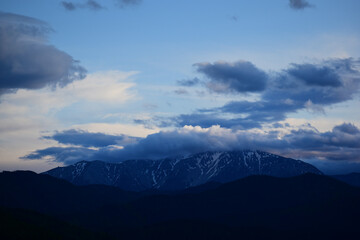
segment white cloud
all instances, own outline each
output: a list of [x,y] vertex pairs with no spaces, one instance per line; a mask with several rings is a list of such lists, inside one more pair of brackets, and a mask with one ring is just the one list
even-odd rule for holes
[[[53,146],[53,142],[45,141],[40,139],[45,132],[57,130],[67,129],[72,127],[71,119],[66,125],[58,120],[56,114],[64,108],[71,108],[72,104],[79,103],[91,106],[92,101],[105,106],[115,103],[118,107],[130,100],[136,99],[136,91],[132,89],[137,85],[131,79],[137,72],[106,71],[90,74],[83,80],[72,83],[63,88],[59,88],[55,91],[50,89],[30,90],[19,90],[15,93],[1,95],[0,104],[0,167],[3,169],[16,169],[20,166],[26,166],[30,169],[40,171],[49,167],[47,163],[36,161],[25,162],[19,158],[38,148]],[[89,128],[82,128],[99,132],[120,133],[136,136],[145,136],[156,131],[134,126],[118,124],[103,124],[99,123],[93,124],[89,123]]]
[[143,125],[124,124],[120,123],[87,123],[89,124],[74,125],[70,128],[80,129],[85,130],[91,132],[99,132],[107,134],[111,134],[115,135],[118,134],[122,134],[131,136],[136,137],[145,137],[149,135],[150,134],[156,133],[160,131],[158,128],[152,129],[147,128]]
[[136,97],[136,92],[131,89],[136,85],[136,84],[128,80],[138,72],[106,71],[108,72],[99,72],[88,75],[83,81],[77,81],[63,89],[63,91],[70,95],[78,99],[90,101],[97,101],[116,103],[123,103],[127,101]]

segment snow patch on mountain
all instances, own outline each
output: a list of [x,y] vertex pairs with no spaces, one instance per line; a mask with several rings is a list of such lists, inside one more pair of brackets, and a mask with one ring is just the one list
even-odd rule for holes
[[282,157],[266,152],[245,150],[243,151],[219,152],[207,152],[195,154],[190,156],[172,159],[150,160],[130,160],[119,163],[107,163],[99,161],[88,162],[83,161],[70,166],[50,170],[44,173],[56,177],[65,179],[77,185],[98,184],[104,184],[119,187],[123,189],[137,191],[152,189],[177,190],[199,185],[210,181],[221,182],[227,182],[242,178],[251,175],[267,175],[279,177],[287,177],[299,175],[306,173],[322,174],[318,169],[311,165],[301,161]]

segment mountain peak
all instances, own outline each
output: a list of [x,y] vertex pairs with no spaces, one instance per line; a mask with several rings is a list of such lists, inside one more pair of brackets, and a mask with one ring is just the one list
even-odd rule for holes
[[257,150],[245,150],[241,151],[210,151],[198,153],[185,157],[169,159],[171,158],[156,160],[129,160],[119,163],[107,163],[99,161],[82,161],[70,166],[62,168],[57,168],[50,170],[44,173],[55,177],[62,178],[79,185],[96,184],[102,184],[114,186],[127,190],[139,191],[153,189],[176,190],[200,185],[210,181],[221,182],[228,182],[248,176],[253,175],[266,175],[280,177],[289,177],[309,173],[322,174],[318,169],[311,165],[301,161],[283,157],[269,153]]

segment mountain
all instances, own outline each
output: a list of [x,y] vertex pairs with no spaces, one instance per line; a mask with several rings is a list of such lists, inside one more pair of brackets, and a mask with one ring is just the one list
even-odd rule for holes
[[[359,239],[360,189],[324,175],[307,174],[288,178],[279,178],[267,176],[251,176],[198,191],[180,192],[176,194],[166,194],[142,195],[142,193],[126,192],[114,187],[104,186],[76,186],[63,180],[54,178],[50,176],[28,172],[2,172],[0,176],[0,214],[4,213],[3,209],[7,209],[1,219],[12,228],[7,227],[1,232],[2,236],[11,236],[10,229],[19,231],[19,234],[32,226],[37,227],[29,232],[34,235],[50,233],[50,238],[61,233],[61,229],[66,230],[66,236],[80,236],[74,239],[87,239],[88,232],[94,232],[100,236],[118,239]],[[17,225],[19,218],[21,224]]]
[[[129,226],[133,227],[137,225],[150,226],[160,226],[163,232],[169,226],[174,227],[174,232],[181,232],[181,227],[186,226],[186,221],[178,228],[174,224],[181,220],[198,221],[203,224],[208,225],[216,230],[230,231],[231,239],[240,239],[233,236],[241,236],[241,238],[250,239],[258,234],[254,239],[280,239],[302,239],[339,239],[340,236],[349,239],[358,239],[360,232],[358,227],[360,210],[358,202],[360,198],[360,189],[351,186],[326,176],[309,174],[288,178],[278,178],[267,176],[251,176],[235,181],[223,184],[216,188],[196,194],[183,194],[174,196],[164,195],[148,196],[126,204],[113,211],[113,215],[104,220],[103,225],[114,223],[114,219],[125,217]],[[137,210],[133,212],[126,211],[128,208]]]
[[306,173],[322,174],[318,169],[311,165],[298,160],[287,158],[261,151],[247,151],[217,152],[207,152],[195,154],[188,157],[174,159],[150,160],[130,160],[118,163],[107,163],[99,161],[91,161],[93,162],[82,161],[70,166],[64,167],[60,167],[50,170],[44,173],[52,176],[66,180],[77,185],[102,184],[118,187],[125,190],[138,191],[142,191],[151,189],[172,190],[178,190],[200,185],[209,182],[218,182],[222,183],[231,181],[252,175],[266,175],[280,177],[288,177],[300,175]]
[[64,216],[68,214],[74,214],[74,212],[83,213],[90,209],[96,209],[104,205],[109,205],[117,203],[123,203],[138,198],[139,194],[122,190],[115,187],[100,185],[76,186],[64,180],[41,174],[37,174],[30,171],[21,171],[9,172],[5,171],[0,174],[0,207],[13,208],[20,208],[34,210],[44,213],[53,214],[57,216]]
[[75,240],[78,239],[96,240],[103,239],[112,239],[105,234],[98,233],[61,221],[56,218],[24,209],[0,208],[0,231],[2,239],[10,240],[29,239],[35,239],[39,240],[44,239],[54,239],[52,240],[71,239]]
[[360,187],[360,173],[349,173],[351,174],[338,175],[334,175],[330,176],[332,177],[339,180],[347,183],[354,186]]

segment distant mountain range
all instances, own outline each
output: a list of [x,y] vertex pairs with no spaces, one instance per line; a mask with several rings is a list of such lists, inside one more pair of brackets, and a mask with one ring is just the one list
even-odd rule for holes
[[339,180],[354,186],[360,187],[360,173],[355,173],[356,172],[352,173],[339,175],[334,175],[330,176],[332,177]]
[[6,239],[163,239],[338,239],[358,239],[360,235],[360,190],[357,186],[360,174],[326,176],[313,166],[304,162],[259,151],[234,151],[232,152],[207,152],[176,159],[150,160],[131,160],[118,163],[109,163],[98,161],[89,162],[83,161],[67,167],[59,167],[42,174],[38,174],[28,171],[0,172],[0,237]]
[[360,232],[359,226],[360,222],[360,189],[324,175],[310,174],[287,178],[279,178],[267,176],[252,176],[231,182],[220,184],[209,183],[182,191],[168,193],[145,193],[124,191],[119,188],[101,185],[76,186],[66,181],[42,174],[37,174],[30,172],[19,171],[0,173],[0,235],[6,239],[158,239],[305,239],[358,239]]
[[279,177],[288,177],[295,176],[307,173],[322,174],[318,169],[311,165],[301,161],[283,157],[265,152],[245,150],[246,151],[216,152],[204,152],[181,158],[156,160],[130,160],[118,163],[110,163],[99,161],[82,161],[70,166],[55,168],[44,173],[54,177],[64,179],[76,185],[101,184],[118,187],[125,190],[137,191],[141,191],[153,189],[166,190],[180,190],[210,182],[216,182],[223,183],[232,181],[252,175],[263,175]]

